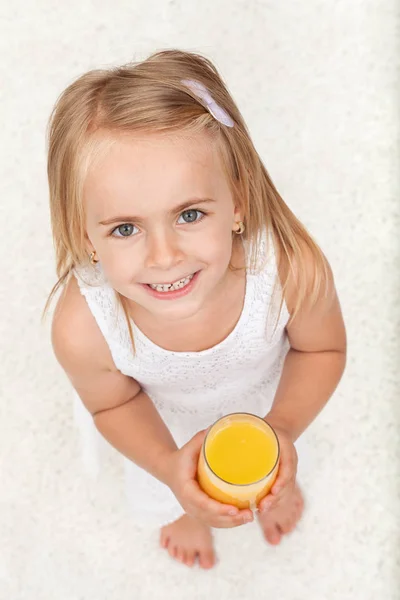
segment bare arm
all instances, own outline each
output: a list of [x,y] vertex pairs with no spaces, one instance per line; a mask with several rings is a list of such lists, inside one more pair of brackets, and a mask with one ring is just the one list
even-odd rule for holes
[[177,448],[172,436],[149,397],[143,392],[139,384],[132,378],[124,375],[116,369],[108,347],[78,287],[76,280],[72,277],[56,307],[52,327],[52,344],[57,359],[69,378],[85,406],[92,415],[97,429],[114,448],[164,483],[169,484],[170,469],[169,458]]
[[172,436],[151,400],[133,378],[124,375],[115,368],[109,349],[78,287],[76,280],[72,278],[58,304],[54,315],[52,331],[52,343],[57,358],[86,407],[92,415],[97,429],[114,448],[162,482],[169,486],[184,510],[190,515],[203,521],[213,527],[235,527],[245,523],[245,517],[252,518],[250,510],[240,510],[233,506],[222,504],[208,497],[200,488],[196,479],[198,456],[206,432],[200,432],[178,450]]
[[[316,305],[312,307],[306,303],[298,315],[286,329],[291,347],[286,357],[281,377],[272,408],[266,419],[271,425],[283,428],[294,442],[315,418],[325,405],[335,390],[342,376],[346,361],[346,336],[344,323],[331,269],[329,269],[329,292],[325,298],[320,299]],[[292,283],[288,288],[286,300],[290,313],[295,301],[296,291]],[[312,272],[312,258],[308,256],[308,269]]]
[[117,450],[158,479],[167,485],[171,485],[171,472],[170,459],[177,448],[172,436],[151,400],[145,392],[140,392],[130,400],[116,408],[99,412],[94,415],[94,420],[97,428],[100,432]]
[[[261,511],[275,509],[295,488],[298,458],[294,442],[316,417],[328,401],[339,383],[345,367],[346,359],[346,334],[339,302],[335,288],[332,272],[329,266],[329,289],[327,295],[313,305],[307,300],[296,317],[286,329],[291,346],[285,359],[281,377],[270,412],[265,416],[265,420],[272,425],[278,436],[280,444],[280,466],[278,475],[270,494],[261,500],[259,507]],[[296,299],[296,289],[292,279],[284,295],[288,309],[292,315]],[[313,259],[308,252],[306,268],[308,281],[312,281]]]

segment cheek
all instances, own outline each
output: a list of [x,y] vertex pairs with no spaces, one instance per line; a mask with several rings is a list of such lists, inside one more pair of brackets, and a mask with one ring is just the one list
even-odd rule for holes
[[208,238],[207,243],[203,247],[203,256],[205,261],[212,265],[218,266],[221,268],[227,268],[232,254],[232,237],[230,231],[226,232],[219,232],[219,234]]
[[[125,251],[116,244],[112,246],[110,245],[104,253],[103,252],[102,265],[103,269],[111,285],[117,287],[119,284],[130,283],[135,274],[138,269],[138,265],[136,260],[132,258],[132,252]],[[122,241],[120,245],[124,245]]]

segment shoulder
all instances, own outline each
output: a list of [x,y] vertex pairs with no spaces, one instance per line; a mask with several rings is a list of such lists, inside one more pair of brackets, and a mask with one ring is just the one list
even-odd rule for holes
[[92,357],[93,362],[101,368],[109,369],[113,368],[113,361],[107,344],[91,312],[84,297],[81,293],[75,276],[71,275],[60,296],[54,312],[51,331],[52,344],[57,358],[62,366],[77,363],[83,358],[87,361]]
[[344,353],[346,346],[346,333],[340,304],[336,289],[333,272],[328,260],[319,248],[313,241],[299,240],[296,252],[291,255],[290,260],[282,260],[282,255],[278,264],[279,277],[284,288],[284,297],[290,316],[287,328],[289,339],[293,348],[304,351],[319,351],[336,350]]
[[335,301],[336,294],[334,278],[331,266],[323,252],[312,239],[306,240],[301,238],[296,241],[296,250],[290,252],[289,257],[280,246],[274,243],[277,264],[278,276],[283,290],[285,302],[291,317],[301,309],[309,309],[314,305],[323,303],[327,308]]
[[114,364],[109,348],[81,292],[75,278],[72,274],[62,293],[56,306],[53,318],[51,335],[54,352],[59,363],[64,370],[85,406],[94,417],[98,413],[118,407],[136,396],[141,388],[137,381],[119,371]]

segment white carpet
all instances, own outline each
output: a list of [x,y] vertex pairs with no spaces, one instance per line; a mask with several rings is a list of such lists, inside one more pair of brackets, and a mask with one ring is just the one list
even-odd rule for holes
[[[70,0],[69,4],[38,0],[34,4],[17,0],[2,6],[0,41],[2,51],[0,112],[3,116],[0,189],[1,322],[0,433],[0,600],[126,600],[179,599],[233,600],[257,598],[276,600],[399,600],[400,558],[399,313],[399,98],[398,43],[399,7],[395,0],[344,1],[275,3],[219,0],[196,2],[119,0],[115,3]],[[209,573],[175,564],[158,546],[158,533],[134,524],[125,503],[121,465],[116,453],[110,452],[106,469],[95,482],[85,477],[80,459],[78,438],[72,422],[72,403],[69,383],[53,357],[48,328],[39,326],[40,312],[55,277],[49,224],[44,139],[46,122],[56,97],[71,80],[89,68],[145,57],[151,50],[178,46],[203,52],[216,62],[246,119],[256,145],[282,195],[322,245],[334,269],[348,331],[349,356],[346,374],[330,404],[307,433],[315,453],[302,478],[308,507],[299,528],[277,548],[268,547],[253,524],[235,530],[215,532],[220,564]]]

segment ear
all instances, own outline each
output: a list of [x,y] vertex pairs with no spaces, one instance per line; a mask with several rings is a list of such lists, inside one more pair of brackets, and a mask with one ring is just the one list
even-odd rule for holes
[[235,206],[235,209],[233,215],[233,220],[232,229],[235,230],[235,224],[239,222],[239,221],[243,221],[243,212],[239,206]]
[[93,251],[94,253],[95,249],[93,245],[90,240],[89,236],[88,236],[87,232],[85,232],[84,239],[85,250],[89,256]]
[[234,213],[234,223],[236,223],[239,221],[243,221],[243,212],[239,206],[235,206]]

